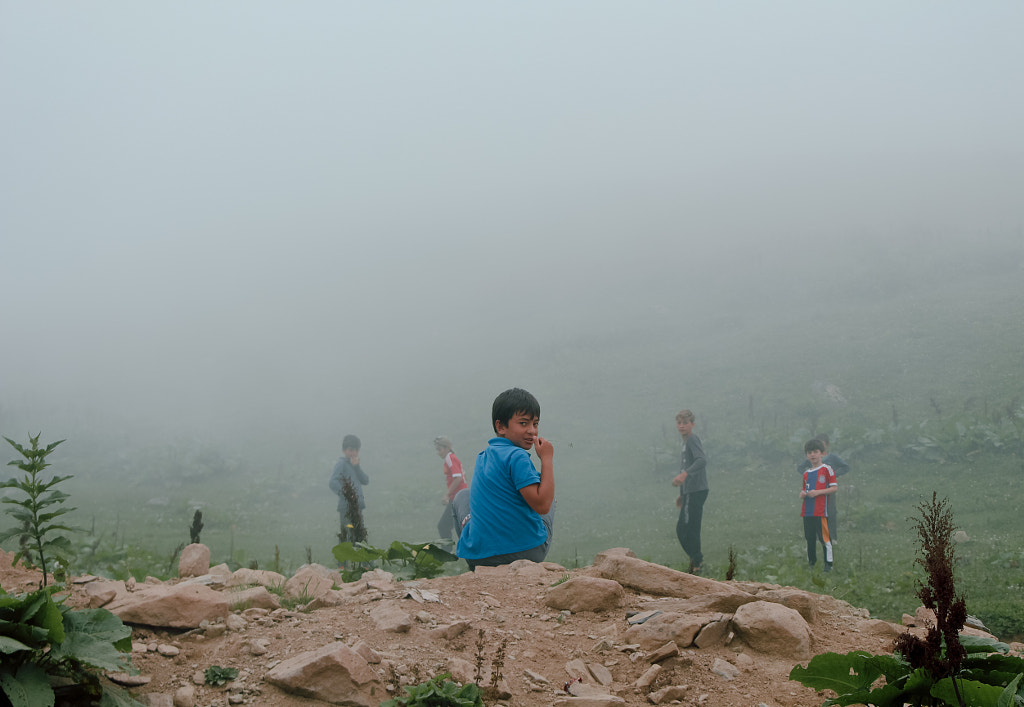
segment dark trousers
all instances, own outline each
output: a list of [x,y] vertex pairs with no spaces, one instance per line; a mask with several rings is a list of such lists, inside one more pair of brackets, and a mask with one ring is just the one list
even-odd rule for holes
[[833,562],[833,551],[830,532],[830,522],[828,518],[817,516],[808,516],[803,518],[805,538],[807,543],[807,555],[809,565],[815,566],[817,558],[817,543],[821,543],[823,547],[826,566],[831,566]]
[[444,540],[451,540],[452,532],[455,527],[455,522],[453,504],[450,500],[446,506],[437,525],[438,537]]
[[703,557],[701,549],[701,528],[703,512],[703,507],[708,495],[708,491],[704,490],[681,495],[682,503],[676,529],[677,536],[683,550],[689,556],[692,567],[698,567],[702,565]]

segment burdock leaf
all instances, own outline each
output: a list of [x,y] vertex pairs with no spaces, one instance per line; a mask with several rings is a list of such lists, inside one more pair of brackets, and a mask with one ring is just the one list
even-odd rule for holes
[[797,665],[791,671],[788,677],[816,690],[831,689],[840,695],[868,690],[875,680],[884,673],[878,666],[866,660],[875,657],[864,651],[855,651],[846,654],[824,653],[813,657],[806,668]]
[[339,562],[368,562],[382,558],[382,552],[375,549],[363,547],[357,548],[350,542],[344,542],[332,548],[332,553]]
[[[961,679],[956,678],[957,686],[966,707],[988,707],[997,703],[1004,691],[1002,686],[993,686],[981,682]],[[953,684],[954,678],[944,678],[933,685],[930,691],[931,695],[950,705],[961,704]]]
[[51,652],[55,659],[68,658],[103,670],[123,671],[131,667],[126,654],[117,648],[125,645],[124,639],[129,638],[128,647],[130,648],[131,629],[124,625],[118,617],[104,609],[87,609],[67,612],[64,616],[66,637],[60,645],[54,645]]
[[978,653],[991,652],[1008,653],[1010,649],[1009,645],[994,639],[986,637],[962,634],[960,637],[961,644],[968,653]]

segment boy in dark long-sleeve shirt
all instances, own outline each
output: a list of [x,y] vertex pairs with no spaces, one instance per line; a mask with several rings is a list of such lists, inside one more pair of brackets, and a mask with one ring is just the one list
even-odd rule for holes
[[342,447],[343,455],[338,461],[334,468],[329,484],[331,490],[339,496],[338,508],[342,530],[349,524],[349,503],[344,494],[344,481],[348,479],[355,491],[359,512],[366,507],[361,486],[369,484],[369,477],[362,469],[360,465],[359,452],[362,444],[356,435],[345,435]]
[[677,428],[681,435],[684,443],[682,452],[681,471],[673,480],[673,485],[680,487],[680,494],[675,503],[680,510],[676,533],[683,550],[690,557],[689,572],[697,575],[701,574],[703,558],[701,547],[701,530],[703,507],[708,495],[708,486],[706,472],[707,461],[700,439],[693,432],[695,416],[690,410],[684,410],[676,415]]

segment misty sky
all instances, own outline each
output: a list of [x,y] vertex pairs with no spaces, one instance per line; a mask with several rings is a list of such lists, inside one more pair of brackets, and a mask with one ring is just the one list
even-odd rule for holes
[[481,411],[502,387],[532,384],[539,353],[560,337],[624,327],[639,319],[673,327],[687,307],[704,307],[707,294],[748,286],[752,303],[772,298],[760,279],[769,263],[780,281],[799,279],[840,253],[882,260],[893,242],[908,238],[927,244],[1022,234],[1024,199],[1024,4],[1019,2],[697,3],[653,2],[381,3],[323,2],[0,2],[0,299],[4,308],[0,403],[33,411],[30,423],[45,429],[47,404],[113,411],[147,425],[216,425],[243,417],[335,430],[352,428],[369,405],[402,405],[412,386],[434,396],[469,380],[489,382]]

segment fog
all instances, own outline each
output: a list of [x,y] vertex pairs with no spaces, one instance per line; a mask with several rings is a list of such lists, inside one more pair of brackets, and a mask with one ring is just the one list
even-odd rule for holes
[[[0,3],[0,90],[5,108],[0,143],[0,293],[4,306],[0,414],[3,435],[23,439],[26,431],[73,442],[104,435],[125,440],[200,438],[235,453],[298,461],[296,473],[325,478],[346,432],[364,437],[364,459],[400,478],[417,454],[432,469],[432,436],[450,433],[467,462],[488,437],[493,395],[515,384],[535,392],[543,407],[542,430],[564,444],[567,420],[607,441],[651,423],[629,413],[640,406],[661,422],[683,405],[710,405],[708,370],[736,396],[800,346],[815,322],[857,306],[882,308],[890,286],[945,289],[949,273],[995,271],[993,298],[1020,281],[1024,195],[1024,48],[1019,37],[1024,5],[1008,2],[969,5],[924,3],[610,3],[588,2],[436,5],[332,2]],[[719,372],[708,338],[725,330],[757,347],[757,366]],[[653,367],[644,388],[622,389],[648,362],[649,345],[679,352],[678,365]],[[602,369],[600,376],[579,377],[580,358],[603,355],[628,341],[632,346]]]

